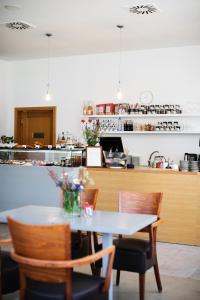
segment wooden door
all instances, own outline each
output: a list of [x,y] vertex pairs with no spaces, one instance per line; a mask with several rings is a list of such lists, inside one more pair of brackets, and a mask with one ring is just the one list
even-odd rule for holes
[[55,107],[42,107],[38,108],[15,108],[15,141],[20,144],[33,145],[37,142],[41,143],[42,145],[55,144],[56,137],[55,128]]

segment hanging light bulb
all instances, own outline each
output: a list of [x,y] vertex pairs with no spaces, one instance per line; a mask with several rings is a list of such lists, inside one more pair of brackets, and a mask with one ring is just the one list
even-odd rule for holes
[[119,53],[119,62],[118,77],[119,75],[117,92],[116,98],[119,100],[122,100],[123,98],[123,96],[121,88],[121,68],[122,52],[122,39],[121,32],[124,27],[123,25],[116,25],[116,26],[119,30],[120,34],[120,38]]
[[49,85],[47,85],[47,91],[45,97],[46,102],[47,101],[51,101],[51,95],[49,89]]
[[45,98],[45,100],[48,101],[46,102],[51,101],[51,96],[49,92],[47,92]]
[[120,100],[123,98],[123,94],[122,93],[121,88],[119,88],[117,94],[117,99]]
[[48,38],[48,51],[47,66],[47,89],[45,97],[45,100],[48,101],[46,102],[51,101],[50,86],[50,54],[49,39],[52,35],[51,33],[48,33],[44,35]]

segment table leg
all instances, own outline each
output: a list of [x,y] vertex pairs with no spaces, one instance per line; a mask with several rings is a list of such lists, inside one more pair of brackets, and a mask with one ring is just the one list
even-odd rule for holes
[[[112,234],[104,233],[103,234],[102,239],[103,245],[103,249],[104,249],[112,245],[113,243],[112,238]],[[103,258],[103,265],[102,276],[105,276],[106,274],[107,269],[108,257],[106,256],[104,257]],[[109,291],[109,300],[113,300],[113,280],[111,275],[111,279]]]

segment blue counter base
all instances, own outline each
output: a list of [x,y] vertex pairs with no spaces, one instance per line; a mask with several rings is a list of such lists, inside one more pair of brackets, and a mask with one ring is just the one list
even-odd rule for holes
[[[10,165],[0,165],[0,211],[19,207],[25,205],[29,205],[33,204],[38,205],[59,206],[59,189],[48,175],[48,167],[38,167]],[[63,168],[59,167],[50,167],[60,176]],[[70,173],[73,172],[78,172],[78,168],[65,168],[66,172]]]

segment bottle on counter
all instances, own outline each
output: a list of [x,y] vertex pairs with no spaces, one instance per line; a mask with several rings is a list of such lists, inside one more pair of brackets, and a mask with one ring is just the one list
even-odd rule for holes
[[133,131],[133,121],[132,120],[128,120],[127,123],[127,131]]
[[127,122],[128,121],[124,120],[123,125],[123,131],[127,131]]
[[61,140],[64,141],[65,141],[65,136],[63,131],[62,134]]
[[61,157],[61,166],[64,167],[66,166],[66,161],[65,157]]

